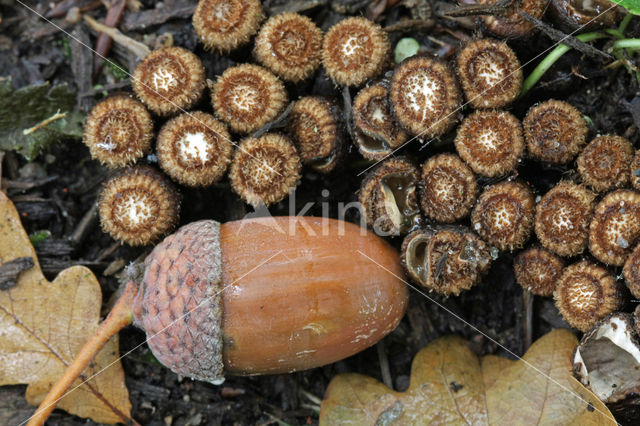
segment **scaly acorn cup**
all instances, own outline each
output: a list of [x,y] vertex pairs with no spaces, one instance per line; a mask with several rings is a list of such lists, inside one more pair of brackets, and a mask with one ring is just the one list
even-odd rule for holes
[[218,384],[224,380],[224,374],[253,375],[292,372],[325,365],[352,355],[372,345],[394,329],[404,314],[408,299],[408,290],[400,278],[403,274],[397,252],[382,239],[354,224],[332,219],[304,217],[269,217],[243,220],[223,224],[210,220],[195,222],[184,226],[157,246],[144,262],[144,272],[134,267],[123,293],[106,319],[51,390],[28,424],[41,425],[66,391],[106,341],[124,327],[132,323],[146,330],[148,344],[156,358],[177,374]]

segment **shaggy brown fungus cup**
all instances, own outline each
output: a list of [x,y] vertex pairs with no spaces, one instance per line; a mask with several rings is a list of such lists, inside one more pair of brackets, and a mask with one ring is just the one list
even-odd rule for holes
[[388,97],[389,93],[389,80],[382,80],[365,87],[359,91],[353,102],[354,143],[364,158],[378,161],[384,159],[392,153],[394,149],[398,148],[408,139],[408,135],[398,124],[392,114]]
[[570,257],[582,253],[587,246],[590,224],[595,204],[595,194],[582,186],[563,180],[544,195],[536,207],[535,232],[542,245],[560,256]]
[[414,227],[421,223],[421,218],[417,190],[419,178],[419,170],[411,162],[404,158],[394,158],[385,161],[372,170],[363,180],[361,184],[359,199],[366,222],[378,234],[400,235],[405,234]]
[[613,275],[604,268],[592,262],[586,260],[566,267],[558,281],[554,294],[555,303],[565,321],[578,330],[586,332],[598,321],[621,307],[623,302],[623,298],[620,286]]
[[457,128],[454,143],[457,151],[460,156],[471,168],[474,172],[487,177],[495,177],[513,172],[517,167],[524,151],[524,141],[521,124],[515,116],[505,111],[493,110],[489,111],[477,111],[465,118]]
[[176,117],[164,124],[158,135],[156,147],[156,153],[160,167],[174,180],[184,185],[193,187],[210,185],[223,177],[230,162],[233,148],[229,133],[225,125],[217,120],[212,116],[203,112],[196,111],[183,114]]
[[475,108],[498,108],[505,107],[516,99],[522,87],[523,77],[520,63],[514,51],[504,42],[492,39],[480,39],[470,41],[461,50],[457,58],[457,73],[466,98],[469,104]]
[[315,72],[320,65],[323,33],[308,17],[293,13],[284,13],[270,17],[261,28],[255,41],[254,54],[256,58],[260,63],[285,81],[297,82],[307,79]]
[[426,216],[438,222],[447,223],[455,222],[468,216],[476,200],[478,189],[475,177],[467,165],[456,154],[440,154],[430,158],[424,164],[421,169],[420,201]]
[[245,138],[239,145],[233,157],[229,174],[229,180],[234,191],[246,202],[254,207],[264,204],[268,206],[278,202],[287,197],[291,191],[297,186],[301,177],[301,163],[295,148],[288,138],[280,134],[274,133],[268,133],[258,138]]
[[386,32],[378,25],[367,19],[360,17],[351,17],[338,22],[329,29],[325,35],[322,47],[322,62],[327,75],[337,84],[343,86],[360,86],[370,79],[379,75],[386,69],[390,62],[391,47]]
[[447,296],[452,295],[458,295],[462,290],[467,290],[480,281],[482,275],[488,271],[491,263],[491,257],[486,243],[472,233],[463,228],[441,228],[443,229],[416,230],[405,237],[401,251],[401,259],[407,273],[411,280],[436,293]]
[[399,124],[411,134],[424,138],[436,137],[442,135],[451,129],[458,120],[458,115],[457,111],[461,104],[461,97],[454,74],[446,64],[440,61],[422,56],[414,56],[404,60],[395,68],[392,78],[389,98],[391,103],[393,112]]
[[629,181],[631,164],[633,160],[634,152],[632,144],[627,139],[620,136],[612,135],[606,135],[597,137],[588,144],[580,154],[577,161],[577,169],[585,184],[598,192],[604,192],[616,188],[624,187]]
[[255,131],[276,118],[284,109],[288,101],[288,95],[282,82],[273,74],[264,68],[253,64],[243,64],[226,69],[217,80],[212,89],[211,99],[215,115],[222,121],[228,124],[232,131],[239,133],[247,133]]
[[476,232],[488,243],[503,251],[506,250],[511,251],[522,246],[529,237],[534,224],[535,204],[533,195],[529,187],[522,183],[506,181],[487,187],[481,194],[471,216],[472,229]]
[[135,162],[150,150],[151,142],[153,135],[153,119],[143,104],[127,96],[121,95],[115,95],[100,102],[94,106],[87,117],[84,128],[83,143],[88,146],[92,157],[111,168],[116,168],[125,166]]
[[200,0],[194,12],[192,22],[199,39],[203,42],[206,49],[226,52],[249,42],[250,38],[257,32],[264,15],[260,0]]
[[548,297],[553,295],[558,280],[563,272],[564,266],[564,262],[562,258],[541,247],[534,246],[519,253],[514,259],[513,266],[516,282],[521,285],[524,289],[535,295]]
[[199,58],[191,52],[181,47],[168,47],[151,52],[137,67],[132,77],[132,86],[137,96],[150,110],[159,115],[170,115],[190,108],[199,100],[205,87],[205,70]]

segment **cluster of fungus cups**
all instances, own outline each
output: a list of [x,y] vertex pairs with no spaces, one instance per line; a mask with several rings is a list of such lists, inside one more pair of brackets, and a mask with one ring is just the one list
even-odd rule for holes
[[[640,237],[640,154],[627,139],[614,135],[597,136],[587,144],[588,126],[581,112],[566,102],[551,99],[532,106],[521,120],[506,109],[519,96],[523,75],[518,57],[504,41],[488,38],[470,40],[462,45],[453,64],[423,55],[411,56],[392,68],[390,39],[379,25],[360,17],[342,19],[323,33],[310,18],[292,12],[266,17],[258,0],[200,0],[192,20],[204,48],[224,53],[255,40],[252,51],[256,63],[242,63],[227,68],[209,84],[212,113],[191,110],[202,98],[206,87],[204,66],[194,54],[176,46],[152,52],[137,68],[132,81],[138,101],[124,95],[107,99],[89,115],[85,140],[93,156],[112,168],[128,167],[152,150],[153,122],[149,112],[168,119],[158,131],[156,149],[159,166],[175,183],[203,188],[228,176],[231,187],[248,205],[273,204],[282,200],[300,183],[303,166],[323,174],[335,170],[347,150],[348,137],[364,158],[378,162],[362,181],[359,196],[364,220],[379,234],[404,237],[402,259],[408,276],[428,289],[453,296],[477,283],[500,251],[516,252],[514,267],[516,281],[535,295],[553,296],[566,321],[582,330],[621,305],[622,291],[580,289],[577,280],[564,277],[577,262],[590,262],[571,277],[613,274],[613,267],[623,267],[628,287],[638,280],[634,270]],[[321,66],[336,86],[357,91],[347,116],[335,100],[310,93],[291,102],[285,85],[308,81]],[[523,157],[547,166],[570,168],[575,160],[576,173],[539,196],[516,174]],[[458,124],[453,144],[455,152],[436,154],[417,164],[407,157],[391,157],[409,141],[441,138]],[[500,16],[479,18],[498,37],[526,35],[533,27],[515,9]],[[132,223],[152,211],[141,205],[143,197],[129,198],[116,194],[116,200],[126,199],[133,211],[123,215]],[[560,299],[579,293],[594,295],[593,302],[572,310]],[[544,1],[524,0],[518,7],[536,18],[544,12]],[[160,233],[145,242],[103,225],[116,239],[141,245],[159,238]],[[589,321],[569,319],[577,310],[589,311]],[[281,133],[268,132],[272,123],[282,120]],[[475,109],[463,117],[463,102]],[[167,232],[176,219],[170,219],[162,232]],[[172,186],[165,181],[158,188]]]

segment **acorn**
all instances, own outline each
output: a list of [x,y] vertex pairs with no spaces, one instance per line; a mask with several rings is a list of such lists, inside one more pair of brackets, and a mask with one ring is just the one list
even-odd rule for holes
[[408,299],[407,288],[401,279],[402,271],[397,252],[382,239],[356,225],[332,219],[295,216],[248,219],[223,224],[210,220],[195,222],[184,226],[157,246],[144,262],[144,272],[131,267],[125,290],[108,316],[43,401],[29,424],[42,424],[60,398],[106,341],[124,327],[132,323],[145,330],[149,346],[157,359],[177,374],[216,384],[223,383],[225,375],[254,375],[292,372],[328,364],[352,355],[372,345],[394,329],[404,314]]

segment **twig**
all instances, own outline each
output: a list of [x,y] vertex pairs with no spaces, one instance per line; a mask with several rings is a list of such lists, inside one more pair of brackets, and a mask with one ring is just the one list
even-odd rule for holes
[[51,123],[55,121],[67,117],[67,112],[61,113],[58,110],[55,114],[39,123],[31,128],[23,130],[23,135],[28,135],[33,133],[45,127]]
[[[93,70],[95,75],[99,71],[103,58],[107,56],[112,45],[113,39],[103,31],[98,36],[95,49],[94,65]],[[122,17],[126,4],[126,0],[112,0],[109,4],[107,13],[104,24],[105,26],[115,28],[119,23]]]
[[500,0],[491,4],[473,4],[457,6],[451,10],[441,12],[441,16],[446,17],[461,17],[479,15],[501,14],[503,12],[512,4],[513,0]]
[[422,31],[431,29],[434,25],[434,21],[430,19],[407,19],[395,23],[384,28],[385,32],[403,32]]
[[80,221],[78,225],[72,234],[69,239],[74,246],[79,245],[86,236],[91,229],[95,223],[97,218],[96,214],[98,206],[97,202],[92,205],[92,206],[85,214]]
[[146,45],[135,40],[123,34],[118,30],[107,26],[98,22],[89,16],[85,14],[84,19],[93,30],[99,32],[104,32],[112,38],[114,42],[122,46],[134,54],[138,59],[142,59],[150,53],[150,49]]
[[552,40],[556,42],[560,42],[583,53],[588,56],[593,57],[601,57],[610,60],[614,59],[612,56],[582,41],[578,38],[568,35],[556,29],[523,11],[520,11],[519,13]]

